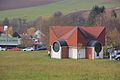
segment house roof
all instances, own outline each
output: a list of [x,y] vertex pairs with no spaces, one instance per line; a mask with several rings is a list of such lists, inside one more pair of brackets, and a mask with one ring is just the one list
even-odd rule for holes
[[105,28],[103,27],[97,26],[99,27],[95,26],[97,27],[85,27],[83,26],[78,28],[81,28],[79,29],[86,32],[83,33],[87,36],[91,36],[90,35],[95,38],[98,38],[101,33]]
[[0,32],[4,32],[4,29],[1,25],[0,28]]
[[62,35],[63,36],[67,33],[71,31],[71,30],[75,28],[76,27],[70,26],[63,26],[65,27],[61,26],[55,26],[51,27],[52,30],[58,39],[59,38],[61,37],[62,39]]
[[[51,27],[50,29],[53,33],[51,36],[50,34],[50,40],[51,38],[50,44],[51,44],[55,41],[61,39],[63,39],[67,41],[67,44],[71,46],[74,45],[74,46],[78,44],[79,42],[83,44],[83,45],[87,45],[87,43],[91,40],[97,40],[100,35],[102,34],[103,36],[103,33],[102,33],[105,28],[103,27],[93,27],[79,26],[80,27],[74,26],[53,26],[55,27]],[[54,33],[55,36],[57,37],[55,39],[52,37]],[[82,37],[77,37],[79,36],[84,36]],[[100,38],[103,39],[105,38]],[[99,41],[101,41],[100,39]]]
[[41,36],[45,36],[45,34],[39,29],[40,30],[35,30],[37,31],[33,34],[36,35]]
[[[72,46],[78,44],[73,41],[74,43],[71,43],[72,41],[70,38],[74,36],[71,35],[74,34],[76,30],[77,27],[69,26],[63,26],[65,27],[61,26],[54,26],[50,28],[50,44],[52,45],[54,42],[55,41],[62,39],[64,39],[67,43],[67,44]],[[74,40],[76,41],[75,38]]]
[[66,34],[59,38],[63,39],[68,40],[75,31],[76,31],[77,27],[74,28],[70,31],[66,33]]

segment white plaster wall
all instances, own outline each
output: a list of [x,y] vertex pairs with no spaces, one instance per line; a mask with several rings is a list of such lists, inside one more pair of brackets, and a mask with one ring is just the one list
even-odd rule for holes
[[102,58],[103,60],[103,48],[102,46],[102,50],[101,50],[99,58]]
[[60,49],[58,52],[54,52],[54,51],[52,47],[54,46],[51,46],[51,58],[61,59],[61,54],[62,50],[61,52],[61,46]]
[[95,52],[94,47],[90,47],[92,48],[92,59],[95,59]]
[[77,54],[78,56],[77,52],[77,48],[71,47],[69,47],[69,58],[76,59],[77,59]]
[[85,58],[86,51],[85,48],[83,48],[79,50],[77,56],[78,60],[80,58]]

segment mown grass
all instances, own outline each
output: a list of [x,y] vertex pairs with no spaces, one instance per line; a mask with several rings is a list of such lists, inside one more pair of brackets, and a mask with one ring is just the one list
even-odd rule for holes
[[51,16],[54,12],[59,11],[64,12],[62,13],[66,14],[77,11],[82,10],[91,9],[94,5],[98,5],[103,6],[103,5],[107,8],[116,7],[120,6],[120,2],[115,2],[117,1],[113,2],[104,2],[104,0],[65,0],[63,1],[54,3],[46,5],[39,5],[41,6],[27,8],[17,9],[12,10],[0,11],[0,20],[2,20],[6,17],[11,18],[20,18],[18,17],[23,18],[25,18],[29,20],[33,20],[38,17],[41,16]]
[[115,61],[111,61],[103,59],[93,60],[81,59],[77,60],[69,59],[61,59],[63,60],[57,59],[51,59],[51,58],[47,56],[47,51],[40,51],[38,52],[0,52],[0,80],[119,80],[120,78],[120,71],[119,66],[120,68],[120,62]]

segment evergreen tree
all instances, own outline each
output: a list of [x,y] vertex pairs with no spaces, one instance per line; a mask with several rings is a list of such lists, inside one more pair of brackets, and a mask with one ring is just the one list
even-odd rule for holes
[[6,24],[6,26],[10,26],[9,21],[8,17],[7,19],[6,17],[3,22],[4,27]]
[[105,7],[104,6],[100,7],[96,5],[96,6],[93,7],[89,15],[89,23],[90,25],[94,25],[95,23],[95,18],[102,13],[106,12],[105,11]]

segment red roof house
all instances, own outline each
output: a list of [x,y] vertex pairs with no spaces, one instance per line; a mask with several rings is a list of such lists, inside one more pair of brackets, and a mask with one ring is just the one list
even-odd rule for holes
[[[94,27],[78,26],[80,27],[72,26],[52,26],[54,27],[50,27],[50,39],[51,53],[51,57],[54,58],[64,58],[62,57],[63,55],[65,59],[66,58],[76,58],[74,59],[83,58],[87,58],[91,59],[98,58],[103,58],[102,46],[106,45],[105,44],[105,28],[103,27]],[[57,49],[57,51],[56,51],[53,49]],[[88,54],[88,51],[92,51],[90,52]],[[65,55],[67,56],[65,58],[64,54]],[[56,45],[57,47],[57,48],[55,47]]]
[[0,27],[0,33],[3,33],[4,31],[4,29],[1,25]]

